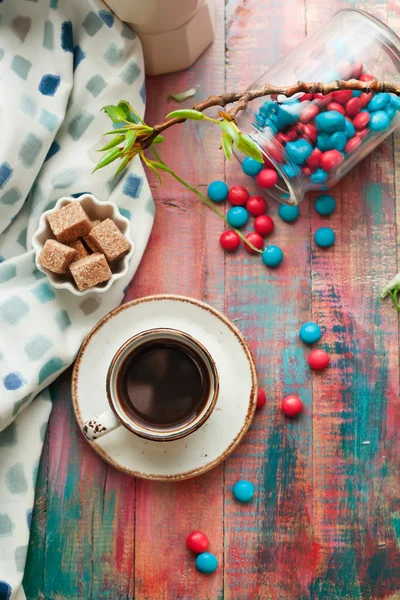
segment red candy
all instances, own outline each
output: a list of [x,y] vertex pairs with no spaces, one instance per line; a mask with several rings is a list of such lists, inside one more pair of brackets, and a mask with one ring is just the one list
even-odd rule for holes
[[314,93],[314,99],[319,100],[321,105],[331,102],[333,99],[333,93],[330,93],[326,95],[324,95],[320,93],[316,93],[315,95]]
[[338,65],[337,70],[341,78],[345,80],[352,78],[353,67],[352,64],[346,61],[344,61]]
[[228,193],[228,200],[232,205],[237,206],[244,206],[249,198],[249,194],[247,190],[242,186],[233,186]]
[[255,195],[250,197],[246,204],[246,208],[250,214],[256,217],[262,215],[266,212],[268,206],[266,201],[263,197]]
[[315,349],[310,352],[308,357],[308,361],[310,366],[313,370],[322,370],[328,367],[330,362],[330,358],[328,353],[323,350],[319,349]]
[[332,110],[339,112],[340,114],[345,115],[345,110],[343,106],[337,102],[330,102],[327,106],[327,110],[331,111]]
[[310,168],[306,166],[303,166],[302,169],[302,173],[306,175],[306,176],[310,176],[312,172]]
[[369,131],[368,127],[363,129],[356,132],[356,137],[362,140],[363,139],[368,135]]
[[188,549],[197,554],[204,552],[208,549],[209,545],[209,541],[207,536],[202,532],[198,531],[194,531],[188,535],[186,539],[186,545]]
[[314,148],[310,156],[307,160],[306,162],[307,166],[311,168],[311,169],[315,169],[319,168],[321,163],[322,151],[318,148]]
[[239,247],[240,243],[240,237],[236,232],[231,230],[227,230],[221,234],[220,239],[220,244],[224,250],[229,251],[234,251]]
[[372,75],[365,73],[359,77],[359,80],[364,82],[371,81],[375,79]]
[[299,97],[300,102],[309,101],[313,100],[314,95],[311,93],[305,93],[300,99]]
[[354,117],[353,122],[353,124],[356,130],[361,130],[365,128],[369,122],[370,118],[370,116],[369,112],[360,112]]
[[309,141],[313,144],[315,144],[317,140],[317,130],[315,126],[309,123],[303,126],[303,136]]
[[[251,232],[246,235],[246,239],[254,246],[258,249],[262,250],[264,246],[264,241],[262,236],[258,233],[254,232]],[[252,254],[256,254],[256,251],[251,248],[246,242],[244,242],[244,246],[247,251]]]
[[372,98],[373,97],[373,93],[371,92],[367,93],[362,93],[359,99],[361,108],[365,108]]
[[347,143],[345,147],[345,153],[349,153],[355,150],[361,145],[362,141],[361,137],[360,137],[356,135],[356,136],[350,139]]
[[298,138],[298,134],[296,126],[293,126],[287,130],[286,134],[289,140],[289,141],[293,141]]
[[[276,171],[272,169],[265,168],[257,175],[256,180],[258,185],[263,188],[266,189],[273,187],[278,181],[278,175]],[[228,196],[229,198],[229,193]]]
[[261,389],[258,389],[258,391],[256,407],[258,409],[262,408],[262,406],[264,406],[266,402],[266,396],[265,392]]
[[276,135],[276,139],[279,143],[284,144],[285,144],[290,141],[290,138],[285,134],[280,132]]
[[333,100],[338,103],[343,104],[344,104],[349,101],[352,97],[352,91],[350,90],[342,90],[334,92],[333,93]]
[[304,124],[298,121],[294,126],[295,129],[298,134],[302,134],[304,130]]
[[353,63],[352,68],[352,78],[357,79],[359,79],[363,71],[363,64],[359,62],[355,62],[357,63]]
[[360,99],[357,97],[352,97],[346,104],[346,112],[348,116],[352,118],[356,116],[360,111],[361,110],[361,106]]
[[264,158],[264,162],[268,168],[276,169],[275,168],[274,164],[269,160],[268,156],[270,156],[275,162],[279,164],[284,161],[283,149],[272,143],[264,145],[265,154],[269,155]]
[[342,163],[344,159],[343,155],[337,150],[331,150],[323,153],[321,157],[321,168],[328,172],[330,171]]
[[313,120],[319,112],[319,107],[315,104],[312,104],[305,106],[300,115],[299,120],[304,124],[309,122]]
[[254,221],[254,228],[256,232],[262,236],[266,236],[270,234],[274,229],[274,223],[272,219],[267,215],[263,215],[258,217]]
[[304,407],[302,402],[300,398],[294,395],[289,396],[285,397],[282,403],[282,410],[286,416],[292,418],[297,416],[302,413]]

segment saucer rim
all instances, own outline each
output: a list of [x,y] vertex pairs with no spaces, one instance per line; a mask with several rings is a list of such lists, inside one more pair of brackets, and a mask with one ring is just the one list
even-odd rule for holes
[[180,473],[176,473],[172,475],[157,475],[138,472],[123,466],[116,461],[94,441],[85,440],[101,458],[121,472],[143,479],[161,481],[181,481],[202,475],[219,465],[230,455],[243,439],[251,424],[256,408],[258,388],[258,381],[256,367],[249,345],[240,331],[223,313],[205,302],[184,295],[168,294],[155,294],[136,299],[120,305],[105,315],[92,329],[83,341],[76,358],[72,372],[71,387],[72,403],[75,416],[81,431],[84,424],[78,400],[78,380],[81,360],[89,343],[98,331],[115,316],[121,312],[134,306],[145,303],[157,301],[170,300],[189,303],[196,307],[206,310],[225,324],[237,338],[245,354],[250,367],[251,377],[251,388],[248,401],[249,405],[241,429],[222,454],[212,461],[201,467]]

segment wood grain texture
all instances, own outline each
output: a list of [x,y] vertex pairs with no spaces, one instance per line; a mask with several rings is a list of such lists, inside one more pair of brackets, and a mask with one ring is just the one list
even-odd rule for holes
[[[150,176],[157,212],[150,243],[125,300],[160,292],[187,294],[207,301],[236,320],[254,352],[261,384],[267,391],[268,403],[257,415],[246,439],[228,460],[207,475],[185,482],[170,484],[135,480],[112,469],[93,453],[80,434],[72,413],[67,372],[52,389],[54,407],[40,468],[27,568],[24,582],[27,600],[357,600],[400,599],[400,483],[398,473],[400,442],[398,318],[391,304],[378,301],[380,288],[399,268],[397,252],[400,206],[395,194],[400,188],[400,136],[386,142],[336,187],[337,212],[328,219],[338,238],[334,247],[326,251],[316,249],[311,235],[328,220],[318,217],[309,198],[301,206],[301,218],[294,224],[282,223],[273,204],[270,209],[277,228],[268,241],[283,247],[285,260],[277,271],[266,270],[258,258],[243,252],[224,256],[217,242],[223,223],[167,175],[161,189]],[[167,101],[168,94],[200,84],[199,100],[210,93],[244,88],[342,6],[366,9],[400,30],[400,9],[394,2],[291,0],[279,3],[242,0],[217,0],[217,34],[215,43],[189,71],[147,80],[147,120],[157,122],[176,106]],[[212,127],[187,124],[170,129],[161,156],[183,177],[196,185],[225,177],[229,185],[248,183],[237,163],[225,164]],[[332,366],[326,373],[312,375],[307,364],[308,350],[298,340],[299,325],[312,318],[325,329],[321,345],[331,353]],[[207,532],[220,565],[214,576],[201,576],[194,568],[194,559],[185,548],[185,536],[195,528]],[[300,420],[289,422],[281,415],[280,402],[287,393],[297,393],[307,406]],[[248,505],[237,505],[230,489],[239,477],[256,483],[256,500]]]

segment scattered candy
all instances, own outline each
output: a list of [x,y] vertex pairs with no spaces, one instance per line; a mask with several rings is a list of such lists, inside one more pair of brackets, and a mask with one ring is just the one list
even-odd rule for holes
[[310,366],[313,370],[323,370],[329,366],[330,360],[329,354],[325,351],[320,349],[315,349],[310,352],[308,357],[308,361]]
[[247,190],[242,186],[234,186],[228,190],[228,200],[232,205],[237,206],[244,206],[249,198],[249,194]]
[[267,203],[265,199],[261,196],[251,196],[248,200],[246,204],[246,208],[250,214],[256,217],[262,215],[266,212],[267,208]]
[[220,244],[224,250],[229,251],[234,251],[239,247],[240,243],[240,237],[236,232],[231,230],[227,230],[221,234],[220,239]]
[[282,402],[282,410],[287,417],[293,418],[299,415],[303,412],[304,407],[302,402],[300,398],[294,395],[291,395],[284,398]]
[[209,543],[208,537],[203,532],[199,531],[194,531],[188,535],[186,539],[186,545],[188,549],[197,554],[203,553],[208,549]]
[[250,176],[257,176],[260,172],[262,169],[263,165],[259,162],[252,158],[247,156],[243,161],[242,166],[244,173]]
[[335,235],[334,231],[330,228],[326,227],[322,227],[315,232],[314,237],[316,244],[321,247],[326,248],[332,246],[335,241]]
[[245,225],[248,221],[249,215],[247,210],[241,206],[236,206],[228,210],[227,217],[227,221],[232,227],[239,228]]
[[297,206],[283,205],[283,204],[279,206],[279,215],[281,219],[287,222],[293,222],[298,218],[299,214],[299,207]]
[[262,254],[262,259],[265,265],[271,267],[276,267],[280,265],[283,259],[283,252],[279,247],[270,245],[266,248]]
[[249,502],[253,499],[255,491],[254,485],[250,482],[246,480],[238,480],[234,485],[232,489],[233,495],[237,501],[245,503]]
[[205,574],[210,574],[216,571],[218,565],[218,561],[214,554],[207,552],[203,552],[197,556],[195,563],[197,570]]
[[[262,236],[259,234],[255,232],[251,232],[246,235],[246,239],[256,248],[260,250],[262,249],[264,245],[264,241]],[[251,254],[255,254],[256,252],[250,245],[245,242],[244,245],[245,249]]]
[[263,389],[258,389],[257,401],[256,406],[257,410],[261,408],[265,405],[266,401],[266,394]]
[[316,210],[320,215],[327,216],[333,213],[335,209],[336,205],[336,201],[331,195],[327,194],[321,194],[316,200],[314,205]]
[[262,236],[266,236],[270,234],[274,229],[274,223],[271,217],[267,215],[263,215],[258,217],[254,221],[254,227],[256,232]]
[[209,197],[212,201],[217,202],[222,202],[227,198],[228,194],[228,187],[225,182],[217,180],[209,184],[207,191]]
[[316,323],[312,322],[307,322],[300,327],[299,336],[302,341],[307,344],[312,344],[318,341],[321,337],[322,333],[320,327]]
[[274,170],[269,168],[265,168],[259,172],[256,178],[257,183],[261,188],[266,189],[274,187],[278,181],[278,173]]

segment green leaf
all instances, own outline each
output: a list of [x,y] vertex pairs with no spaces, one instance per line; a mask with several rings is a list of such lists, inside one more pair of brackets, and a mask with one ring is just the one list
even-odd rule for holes
[[236,125],[232,122],[226,121],[228,120],[224,120],[220,122],[220,126],[223,132],[227,134],[233,140],[236,145],[239,143],[240,135],[240,133]]
[[114,148],[110,150],[100,159],[95,168],[92,172],[93,173],[97,170],[106,166],[115,160],[120,156],[122,155],[122,151],[118,148]]
[[137,132],[133,130],[131,130],[127,132],[126,137],[126,143],[124,147],[124,152],[125,152],[131,148],[135,142],[135,141],[137,137]]
[[162,180],[160,175],[156,167],[157,163],[153,163],[155,162],[149,160],[145,160],[145,163],[148,168],[153,172],[155,173],[158,179],[160,185],[162,185]]
[[204,115],[202,112],[194,110],[195,109],[182,109],[180,110],[174,111],[170,113],[165,117],[168,118],[182,118],[196,120],[200,120],[204,119]]
[[156,135],[158,136],[154,139],[152,143],[154,144],[158,144],[164,142],[165,140],[164,136],[160,135]]
[[232,143],[233,143],[231,138],[227,133],[223,132],[221,142],[222,148],[225,155],[228,160],[231,160],[232,156]]
[[125,158],[122,162],[117,170],[114,175],[114,178],[120,174],[126,167],[130,161],[132,159],[129,157],[125,157]]
[[103,135],[109,135],[121,133],[124,133],[130,130],[130,127],[126,126],[128,127],[121,128],[117,128],[110,131],[108,131],[102,134]]
[[125,140],[125,136],[123,135],[117,135],[114,139],[105,146],[102,148],[98,150],[100,152],[108,150],[120,144]]
[[169,94],[168,98],[173,100],[177,102],[183,102],[183,101],[192,97],[195,96],[200,86],[196,84],[196,86],[187,90],[183,92],[171,94]]
[[108,106],[103,107],[103,109],[108,115],[111,118],[112,122],[117,123],[123,121],[127,122],[126,115],[124,111],[118,106],[110,105],[106,105]]
[[[118,104],[119,107],[126,112],[126,119],[132,122],[139,122],[143,124],[145,124],[143,120],[139,115],[127,101],[123,100],[121,100]],[[135,118],[134,120],[132,117],[132,113]]]
[[237,148],[248,156],[261,163],[263,163],[263,156],[260,149],[258,147],[249,137],[244,135],[245,134],[240,134],[239,138],[239,142],[236,144]]

